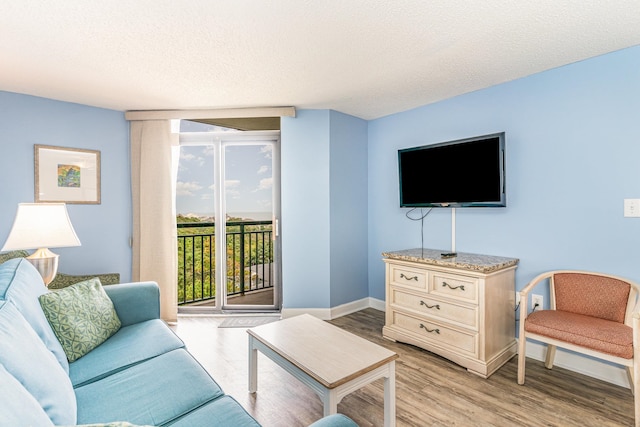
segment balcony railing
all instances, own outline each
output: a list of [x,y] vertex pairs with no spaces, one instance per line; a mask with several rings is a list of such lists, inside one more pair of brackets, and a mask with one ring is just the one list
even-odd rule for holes
[[[226,223],[226,288],[227,296],[243,295],[273,287],[273,258],[272,221],[238,221]],[[182,305],[215,300],[216,288],[215,223],[199,223],[178,223],[178,236],[177,240],[178,252],[178,304]]]

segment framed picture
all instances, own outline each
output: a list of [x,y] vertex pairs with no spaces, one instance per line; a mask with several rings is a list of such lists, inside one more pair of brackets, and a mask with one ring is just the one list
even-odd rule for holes
[[35,202],[63,202],[69,204],[101,204],[100,183],[100,151],[40,145],[35,145]]

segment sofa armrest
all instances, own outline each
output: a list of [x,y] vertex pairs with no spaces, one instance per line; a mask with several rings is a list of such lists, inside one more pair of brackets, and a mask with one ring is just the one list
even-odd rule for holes
[[117,314],[123,326],[126,326],[148,320],[160,318],[160,296],[158,284],[154,282],[137,282],[115,285],[105,285],[103,288],[113,303]]
[[352,420],[346,416],[341,414],[335,414],[333,415],[327,416],[313,423],[308,427],[358,427],[358,425]]

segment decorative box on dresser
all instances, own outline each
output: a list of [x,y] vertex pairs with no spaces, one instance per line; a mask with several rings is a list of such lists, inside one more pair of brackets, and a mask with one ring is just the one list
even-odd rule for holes
[[443,251],[419,248],[400,251],[383,253],[386,270],[386,318],[382,336],[391,340],[411,344],[442,356],[466,368],[471,372],[487,378],[516,354],[515,327],[515,271],[519,259],[464,253],[458,253],[456,257],[444,258],[440,255]]

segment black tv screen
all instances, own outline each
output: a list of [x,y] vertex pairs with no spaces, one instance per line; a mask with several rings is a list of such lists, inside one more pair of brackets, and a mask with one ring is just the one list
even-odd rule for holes
[[505,133],[494,134],[424,146],[398,150],[400,197],[400,207],[506,207],[505,180]]

